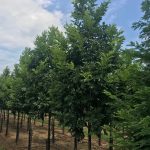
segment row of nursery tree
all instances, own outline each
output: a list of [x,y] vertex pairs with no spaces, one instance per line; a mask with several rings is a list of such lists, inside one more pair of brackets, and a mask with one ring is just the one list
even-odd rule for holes
[[[85,137],[84,128],[87,127],[88,131],[88,150],[91,150],[91,134],[95,134],[101,141],[101,133],[106,127],[109,132],[110,139],[109,144],[109,150],[117,149],[122,150],[150,150],[150,0],[143,0],[141,7],[144,16],[137,22],[133,24],[133,29],[138,29],[140,32],[139,37],[141,42],[131,42],[129,48],[121,48],[124,41],[123,32],[117,29],[116,25],[112,24],[107,24],[103,19],[109,5],[110,1],[104,1],[101,5],[97,5],[96,0],[73,0],[74,10],[72,13],[72,21],[64,26],[65,32],[63,33],[58,30],[58,28],[52,27],[37,37],[34,43],[34,48],[25,48],[20,58],[19,63],[14,66],[12,73],[7,66],[0,76],[0,91],[1,125],[4,116],[3,113],[7,111],[7,127],[9,123],[9,111],[18,114],[18,121],[21,113],[27,114],[29,123],[29,133],[32,133],[32,128],[31,119],[37,117],[38,113],[42,117],[45,113],[49,115],[48,127],[47,150],[50,150],[50,132],[51,118],[55,117],[63,127],[67,127],[74,138],[74,150],[77,150],[77,143]],[[32,134],[29,134],[29,142],[32,141]],[[31,142],[29,144],[29,150],[31,149]],[[16,138],[20,137],[18,132]],[[19,131],[19,124],[17,129]]]

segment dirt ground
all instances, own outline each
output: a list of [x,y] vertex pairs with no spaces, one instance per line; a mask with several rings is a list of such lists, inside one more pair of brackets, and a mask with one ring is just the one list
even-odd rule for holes
[[[16,125],[14,125],[12,117],[11,119],[10,117],[9,133],[7,137],[5,135],[5,122],[3,126],[3,131],[4,132],[0,133],[0,148],[4,148],[1,150],[27,150],[28,142],[28,133],[26,127],[26,120],[24,121],[22,129],[20,129],[20,132],[19,141],[17,145],[15,143],[16,129]],[[73,141],[74,141],[70,134],[66,131],[65,132],[63,135],[60,127],[59,127],[56,122],[55,133],[55,144],[52,144],[51,142],[51,150],[73,150],[73,145],[74,145]],[[44,127],[42,127],[40,122],[37,121],[35,126],[34,124],[33,127],[33,137],[32,146],[32,150],[46,150],[46,146],[47,130],[47,124],[44,124]],[[97,139],[94,139],[93,137],[92,144],[92,150],[106,150],[106,143],[104,142],[102,142],[102,146],[100,148],[97,143]],[[81,150],[87,150],[87,139],[85,138],[82,142],[78,144],[78,149]]]

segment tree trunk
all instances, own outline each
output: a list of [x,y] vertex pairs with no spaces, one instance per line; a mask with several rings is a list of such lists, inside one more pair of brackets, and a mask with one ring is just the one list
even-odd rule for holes
[[101,135],[98,135],[98,145],[101,146]]
[[31,150],[32,148],[32,126],[31,117],[29,117],[29,130],[28,134],[29,132],[28,137],[29,135],[28,142],[28,150]]
[[42,128],[44,125],[44,119],[42,119]]
[[4,116],[3,114],[3,119],[5,122],[5,113],[6,115],[5,110],[3,110]]
[[101,128],[98,134],[98,145],[101,146]]
[[13,116],[14,114],[14,127],[16,123],[16,112],[14,112]]
[[74,150],[78,150],[77,149],[78,142],[76,136],[74,139]]
[[29,123],[30,119],[28,115],[27,124],[27,131],[29,131]]
[[23,122],[23,114],[22,112],[21,117],[20,128],[22,128]]
[[19,137],[19,124],[20,116],[20,112],[18,112],[17,122],[16,135],[16,145],[18,143]]
[[47,150],[50,150],[50,141],[51,129],[50,130],[51,124],[51,112],[49,112],[48,119],[48,132],[47,145]]
[[3,130],[3,111],[1,109],[1,117],[0,130],[0,134]]
[[92,124],[88,123],[88,150],[91,150],[91,125]]
[[7,118],[6,127],[6,131],[5,136],[9,135],[8,134],[9,122],[9,110],[7,110]]
[[109,150],[113,150],[113,141],[112,128],[112,122],[110,122],[110,133],[109,146]]
[[54,145],[55,141],[55,120],[53,116],[52,121],[52,142]]
[[44,125],[44,113],[41,114],[42,124],[42,128]]
[[62,134],[66,133],[65,132],[65,126],[64,123],[65,125],[64,121],[65,123],[64,116],[64,112],[62,110],[62,119],[63,117],[62,124]]

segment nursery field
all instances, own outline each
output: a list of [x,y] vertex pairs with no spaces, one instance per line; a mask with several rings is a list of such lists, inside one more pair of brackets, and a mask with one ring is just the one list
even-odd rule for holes
[[[17,144],[15,143],[16,133],[16,122],[14,125],[14,119],[11,114],[10,117],[10,119],[8,135],[6,137],[5,134],[6,126],[5,128],[6,121],[3,126],[3,131],[4,132],[0,133],[0,150],[24,150],[28,149],[28,138],[27,123],[27,119],[23,120],[23,124],[21,129],[20,130],[19,142]],[[66,128],[64,134],[63,131],[59,125],[57,121],[55,121],[55,142],[53,145],[51,142],[51,149],[54,150],[73,150],[74,143],[74,139],[73,138],[67,130]],[[47,125],[47,117],[43,126],[43,128],[40,120],[35,121],[32,121],[33,130],[33,134],[32,149],[35,150],[45,150],[46,148],[47,130],[48,130]],[[100,146],[99,148],[96,137],[93,137],[92,144],[92,149],[95,150],[106,150],[106,142],[104,142],[103,140],[101,148]],[[84,150],[88,149],[87,144],[87,139],[85,136],[85,139],[81,142],[78,145],[79,150]]]

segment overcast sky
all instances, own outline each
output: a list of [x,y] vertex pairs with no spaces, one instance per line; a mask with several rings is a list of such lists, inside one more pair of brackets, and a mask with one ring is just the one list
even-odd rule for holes
[[[36,36],[49,27],[53,25],[59,27],[59,29],[63,31],[63,25],[69,21],[70,15],[72,8],[71,4],[71,0],[0,0],[0,74],[6,66],[8,66],[13,69],[13,65],[18,62],[21,54],[25,47],[32,47]],[[132,23],[140,19],[141,15],[140,7],[142,0],[113,0],[106,15],[105,19],[107,23],[113,23],[117,24],[118,28],[124,30],[124,35],[128,40],[125,41],[125,45],[129,43],[129,41],[134,41],[138,39],[138,34],[131,29]],[[99,0],[98,3],[102,2],[102,0]]]

